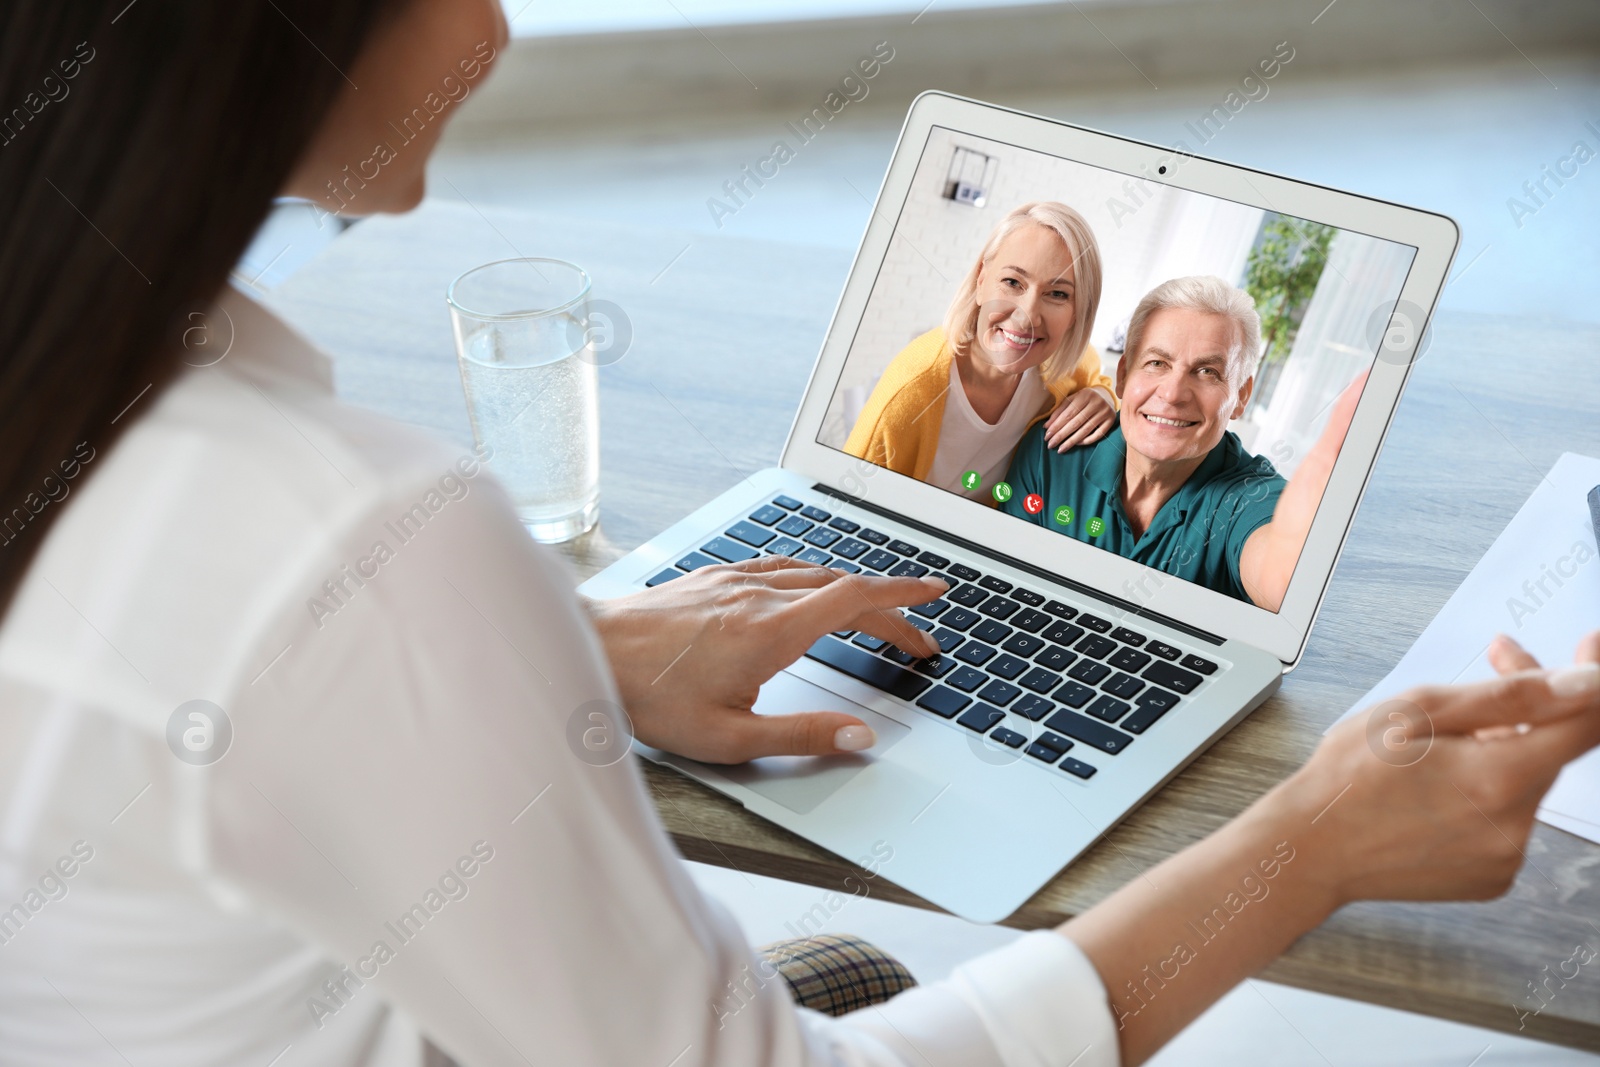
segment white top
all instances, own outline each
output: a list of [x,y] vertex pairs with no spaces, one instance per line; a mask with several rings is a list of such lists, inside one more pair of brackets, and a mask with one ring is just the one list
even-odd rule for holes
[[[135,423],[113,449],[84,446],[60,514],[0,630],[0,1056],[5,1062],[417,1066],[423,1034],[469,1067],[660,1065],[1115,1065],[1119,1053],[1104,989],[1090,962],[1065,937],[1038,932],[882,1007],[837,1020],[793,1008],[780,981],[764,979],[731,916],[698,892],[661,828],[632,759],[601,769],[577,760],[566,739],[570,716],[589,700],[616,698],[607,666],[560,557],[530,542],[503,494],[467,453],[333,398],[328,361],[264,309],[232,291],[218,303],[237,331],[228,357],[133,405]],[[165,739],[174,710],[197,698],[222,707],[234,732],[225,756],[206,767],[179,761]],[[176,735],[204,749],[204,722],[185,713]]]
[[[1016,445],[1045,402],[1049,394],[1036,367],[1023,372],[1010,401],[997,423],[987,423],[973,408],[959,379],[957,359],[951,361],[950,381],[935,455],[927,480],[930,484],[976,499],[987,497],[995,483],[1003,479]],[[967,489],[962,478],[967,471],[977,471],[982,479],[976,489]]]

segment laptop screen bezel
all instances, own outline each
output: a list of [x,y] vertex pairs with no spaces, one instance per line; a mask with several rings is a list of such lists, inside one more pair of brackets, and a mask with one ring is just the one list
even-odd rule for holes
[[1417,251],[1400,295],[1401,306],[1433,311],[1459,243],[1459,229],[1449,217],[1265,173],[1129,139],[938,92],[926,92],[911,107],[782,454],[781,465],[838,493],[917,520],[973,544],[992,546],[1012,558],[1124,602],[1138,589],[1137,603],[1145,611],[1218,636],[1249,642],[1292,666],[1300,657],[1425,332],[1414,329],[1410,348],[1388,349],[1376,360],[1279,612],[1271,612],[978,504],[912,478],[880,468],[816,441],[932,130],[937,127],[1118,172],[1150,182],[1222,198],[1411,246]]

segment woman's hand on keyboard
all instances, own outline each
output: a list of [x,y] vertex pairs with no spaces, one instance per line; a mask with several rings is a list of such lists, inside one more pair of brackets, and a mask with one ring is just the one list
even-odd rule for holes
[[919,658],[939,652],[931,636],[912,626],[898,608],[931,601],[946,592],[946,584],[935,579],[849,575],[781,556],[766,556],[743,563],[705,567],[668,583],[626,597],[588,603],[638,739],[648,745],[710,763],[735,763],[770,754],[819,755],[862,750],[875,741],[872,731],[856,717],[836,710],[783,715],[757,715],[751,710],[761,685],[802,656],[817,639],[832,631],[857,630],[888,641]]

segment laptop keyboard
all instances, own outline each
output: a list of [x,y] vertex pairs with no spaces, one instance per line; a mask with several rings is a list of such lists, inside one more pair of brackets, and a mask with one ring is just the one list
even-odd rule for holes
[[939,578],[951,585],[945,597],[909,608],[908,621],[936,637],[941,653],[921,660],[872,635],[843,630],[820,638],[805,655],[922,710],[1084,781],[1094,776],[1107,757],[1116,757],[1224,667],[1212,660],[931,551],[783,494],[777,496],[646,582],[653,587],[704,566],[779,554],[849,572]]

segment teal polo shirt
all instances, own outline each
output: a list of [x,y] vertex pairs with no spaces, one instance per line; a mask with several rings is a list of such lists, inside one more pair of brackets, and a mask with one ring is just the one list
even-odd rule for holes
[[[1183,487],[1164,504],[1143,536],[1135,536],[1123,506],[1121,494],[1127,445],[1119,427],[1096,444],[1059,453],[1046,446],[1042,421],[1025,434],[1015,452],[1006,478],[1014,493],[1000,508],[1007,513],[1151,567],[1246,601],[1238,564],[1249,535],[1271,520],[1279,495],[1287,484],[1265,457],[1249,455],[1231,430],[1208,454]],[[1026,495],[1037,493],[1046,501],[1041,513],[1030,516],[1023,505]],[[1071,509],[1071,521],[1059,524],[1056,512],[1064,506]],[[1105,524],[1097,537],[1088,528],[1095,517]]]

